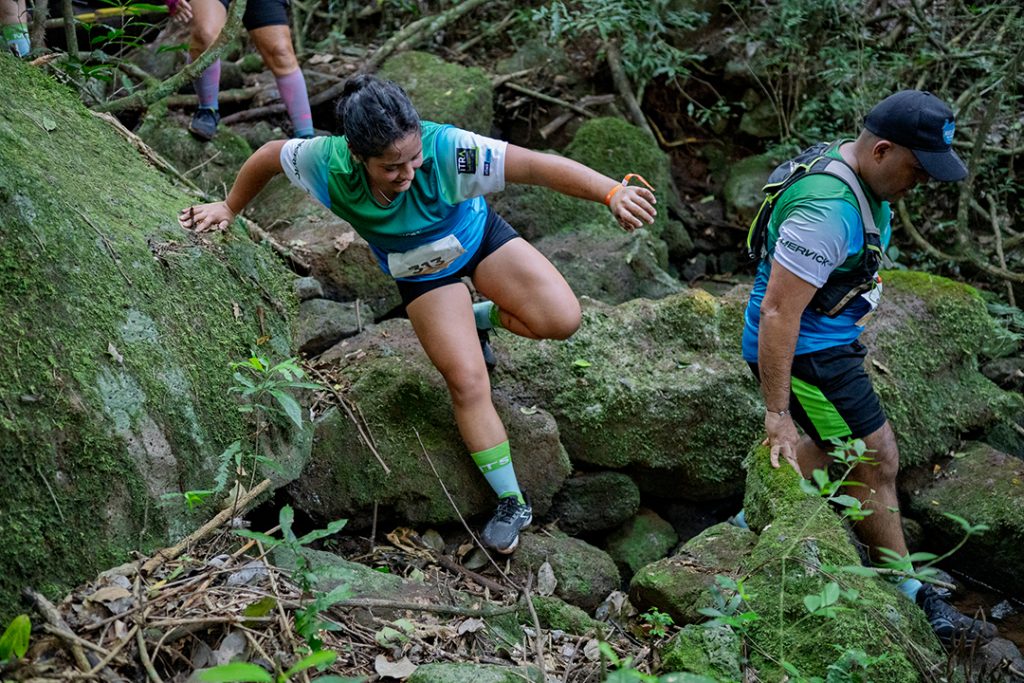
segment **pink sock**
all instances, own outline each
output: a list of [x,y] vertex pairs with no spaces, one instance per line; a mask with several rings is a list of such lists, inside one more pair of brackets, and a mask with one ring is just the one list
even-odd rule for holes
[[[221,69],[221,61],[218,59],[209,66],[197,79],[192,82],[199,101],[199,107],[217,110],[218,106],[219,84]],[[188,56],[188,63],[192,62],[191,56]]]
[[284,102],[292,123],[295,137],[311,137],[314,133],[306,85],[301,68],[284,75],[275,77],[280,95]]

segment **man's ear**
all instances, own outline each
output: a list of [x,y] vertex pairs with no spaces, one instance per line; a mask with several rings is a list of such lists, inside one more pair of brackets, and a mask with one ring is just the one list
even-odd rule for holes
[[884,139],[879,139],[872,147],[872,153],[873,159],[877,162],[881,162],[887,155],[891,154],[895,146],[894,143]]

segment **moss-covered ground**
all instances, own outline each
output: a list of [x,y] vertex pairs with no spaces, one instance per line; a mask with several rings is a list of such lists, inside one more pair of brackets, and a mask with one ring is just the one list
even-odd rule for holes
[[232,380],[227,362],[244,358],[260,341],[268,356],[290,353],[290,331],[286,316],[292,306],[288,276],[271,252],[236,234],[202,246],[177,226],[174,214],[190,200],[152,167],[106,123],[93,116],[67,91],[38,70],[11,59],[0,59],[0,90],[19,95],[7,98],[0,112],[0,338],[0,495],[3,501],[0,530],[0,622],[16,611],[20,589],[28,583],[52,596],[104,568],[125,561],[128,551],[164,544],[175,516],[159,505],[158,495],[167,489],[209,488],[213,457],[246,429],[227,392]]

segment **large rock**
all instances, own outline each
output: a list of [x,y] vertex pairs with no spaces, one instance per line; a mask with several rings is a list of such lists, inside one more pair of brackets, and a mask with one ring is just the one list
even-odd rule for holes
[[[322,362],[340,364],[345,398],[353,410],[332,410],[317,423],[312,457],[302,477],[290,489],[304,511],[324,519],[347,517],[371,511],[375,503],[411,522],[457,522],[458,514],[442,491],[442,481],[463,515],[494,511],[494,495],[470,457],[455,424],[448,390],[439,372],[431,365],[406,319],[391,319],[323,353]],[[520,485],[530,496],[536,514],[543,515],[551,505],[552,498],[570,472],[569,461],[561,445],[557,425],[549,413],[515,401],[496,390],[494,403],[509,435],[513,460]],[[373,439],[380,462],[366,443],[363,433]]]
[[20,590],[29,584],[53,597],[103,569],[127,560],[128,551],[148,552],[191,522],[180,506],[162,505],[161,495],[212,487],[219,453],[250,430],[229,390],[233,385],[230,362],[246,359],[252,347],[274,360],[291,354],[290,318],[295,308],[290,276],[272,251],[254,245],[241,230],[201,240],[177,227],[176,214],[191,199],[147,163],[110,125],[89,113],[70,93],[37,70],[12,59],[0,59],[0,90],[20,95],[6,100],[0,118],[0,301],[4,314],[0,322],[0,468],[10,475],[0,479],[3,513],[0,517],[0,623],[14,615]]
[[738,353],[742,305],[738,299],[718,298],[699,290],[688,290],[658,301],[635,300],[613,308],[585,301],[582,327],[566,342],[520,340],[508,334],[491,337],[496,349],[514,359],[500,369],[496,382],[550,412],[558,422],[561,438],[572,460],[596,467],[628,471],[643,470],[659,495],[699,500],[722,497],[742,491],[741,457],[762,429],[763,409],[756,383]]
[[[739,609],[755,613],[759,617],[748,624],[746,636],[751,644],[751,664],[763,680],[780,680],[785,673],[778,662],[787,661],[803,676],[824,676],[832,665],[840,666],[858,650],[873,658],[885,655],[870,666],[870,680],[880,683],[898,683],[920,680],[919,671],[940,666],[947,660],[922,611],[886,580],[867,573],[841,519],[822,498],[804,493],[797,484],[798,476],[790,467],[771,468],[766,447],[757,447],[750,456],[745,508],[751,529],[761,529],[757,543],[744,563],[749,573],[743,584],[747,597]],[[807,600],[834,592],[839,598],[832,604],[838,608],[831,616],[812,615]]]
[[[883,272],[885,289],[878,313],[868,324],[861,339],[870,351],[866,365],[898,440],[902,466],[924,463],[946,452],[963,434],[982,434],[1013,421],[1024,421],[1024,396],[1004,391],[979,371],[978,355],[995,332],[995,323],[979,293],[972,287],[930,274],[907,271]],[[1024,448],[1024,440],[1017,441]]]
[[411,51],[401,53],[385,62],[379,71],[380,76],[394,81],[404,88],[423,120],[452,125],[484,135],[490,135],[493,115],[493,90],[487,73],[479,67],[468,67],[446,62],[434,55],[424,52]]
[[974,525],[986,524],[988,529],[970,536],[963,547],[950,558],[950,562],[962,567],[969,575],[1012,592],[1020,587],[1019,567],[1024,566],[1024,461],[996,450],[984,444],[972,443],[936,471],[932,468],[923,468],[904,482],[904,493],[910,502],[906,513],[923,524],[930,546],[926,551],[940,553],[950,550],[965,537],[966,533],[960,524],[945,515],[954,514]]
[[567,480],[548,515],[557,520],[559,528],[569,534],[576,535],[581,532],[597,531],[615,527],[636,513],[640,503],[639,489],[627,475],[614,472],[597,472],[580,474]]
[[758,541],[754,532],[724,523],[709,528],[686,543],[677,554],[646,565],[637,571],[630,584],[630,599],[641,612],[654,607],[671,616],[676,624],[691,624],[703,619],[698,610],[711,605],[710,592],[717,575],[737,577],[743,571],[746,558]]
[[516,573],[530,571],[536,573],[545,562],[551,566],[556,581],[555,596],[592,614],[612,591],[619,590],[620,576],[613,560],[603,550],[558,531],[544,533],[526,531],[521,534],[519,546],[512,558],[512,568]]
[[628,578],[642,567],[665,557],[680,540],[672,525],[650,510],[642,509],[618,529],[609,535],[606,542],[607,550]]

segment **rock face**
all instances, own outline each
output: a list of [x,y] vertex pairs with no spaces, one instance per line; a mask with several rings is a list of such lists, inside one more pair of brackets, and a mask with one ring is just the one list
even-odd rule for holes
[[493,90],[488,75],[480,68],[469,68],[444,61],[434,55],[424,52],[408,51],[386,60],[378,75],[396,82],[404,88],[423,120],[449,124],[484,135],[490,135],[493,115]]
[[0,306],[5,313],[0,321],[0,467],[9,475],[0,479],[3,513],[0,517],[0,623],[13,615],[22,586],[31,585],[52,594],[125,560],[127,551],[169,544],[169,533],[185,529],[183,506],[167,506],[161,495],[211,487],[218,454],[249,431],[229,390],[233,383],[229,363],[247,358],[252,347],[277,360],[291,354],[290,319],[295,306],[290,277],[272,251],[256,246],[240,231],[200,240],[177,227],[175,215],[191,199],[147,163],[108,123],[89,114],[69,93],[36,70],[13,59],[0,59],[0,88],[26,95],[8,100],[0,114]]
[[921,522],[930,541],[936,544],[928,551],[939,553],[950,549],[962,540],[966,533],[959,523],[946,516],[947,512],[956,515],[975,525],[985,524],[989,529],[971,536],[966,543],[950,560],[972,576],[1012,592],[1020,587],[1019,569],[1024,561],[1024,461],[996,450],[984,444],[972,443],[956,453],[953,459],[944,462],[937,471],[928,467],[904,482],[904,493],[911,502],[906,513]]

